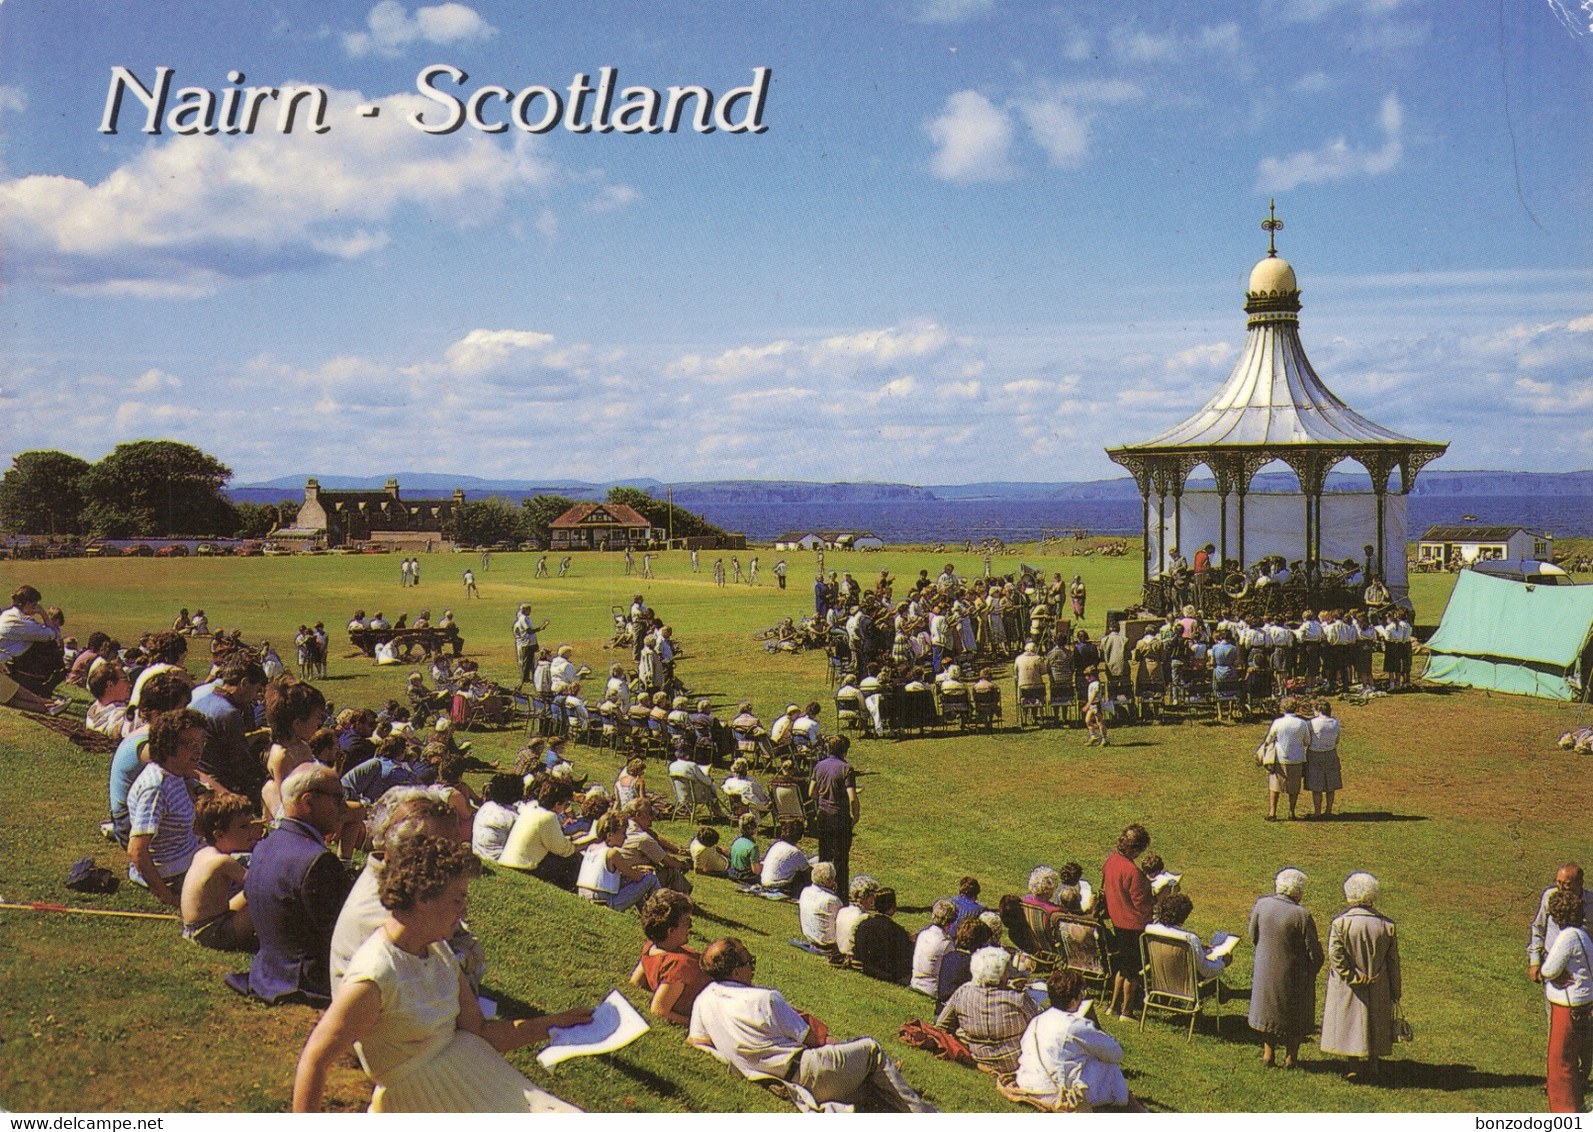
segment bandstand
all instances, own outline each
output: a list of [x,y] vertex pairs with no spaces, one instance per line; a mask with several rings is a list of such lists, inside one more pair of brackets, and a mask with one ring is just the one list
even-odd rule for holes
[[[1243,351],[1225,384],[1203,408],[1180,424],[1142,443],[1107,449],[1108,457],[1132,473],[1142,498],[1146,604],[1158,613],[1190,595],[1183,579],[1173,588],[1178,562],[1209,542],[1218,547],[1214,562],[1231,598],[1249,585],[1228,567],[1245,571],[1266,557],[1294,562],[1293,588],[1302,603],[1349,597],[1331,592],[1336,564],[1350,557],[1382,574],[1395,600],[1406,600],[1405,500],[1423,466],[1444,453],[1448,443],[1419,440],[1394,432],[1356,413],[1325,386],[1310,364],[1299,337],[1300,290],[1292,266],[1276,254],[1276,233],[1283,225],[1269,209],[1267,255],[1252,270],[1246,292],[1247,336]],[[1326,491],[1328,474],[1345,459],[1359,464],[1370,477],[1370,491]],[[1293,470],[1298,491],[1252,493],[1256,473],[1278,460]],[[1191,473],[1203,464],[1211,473],[1215,490],[1185,491]],[[1361,551],[1374,546],[1376,560],[1366,564]],[[1400,473],[1396,495],[1389,491],[1394,470]]]

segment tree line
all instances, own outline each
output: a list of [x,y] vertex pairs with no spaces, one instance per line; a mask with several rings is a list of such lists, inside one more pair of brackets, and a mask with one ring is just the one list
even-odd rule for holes
[[[19,453],[0,480],[0,532],[39,536],[117,538],[154,537],[215,537],[264,538],[277,527],[293,524],[299,505],[229,501],[224,490],[234,473],[216,458],[192,446],[168,440],[146,440],[122,444],[95,463],[53,449]],[[443,532],[452,541],[484,545],[548,540],[552,522],[580,501],[552,494],[537,494],[518,502],[498,495],[457,506]],[[615,486],[608,491],[607,503],[631,506],[657,527],[680,537],[723,535],[723,531],[696,514],[631,487]]]

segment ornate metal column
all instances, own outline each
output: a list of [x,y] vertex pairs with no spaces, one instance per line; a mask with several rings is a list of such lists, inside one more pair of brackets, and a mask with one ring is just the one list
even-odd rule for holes
[[1378,568],[1377,572],[1386,583],[1389,576],[1386,555],[1386,499],[1389,480],[1395,464],[1395,457],[1390,453],[1376,452],[1361,455],[1358,460],[1369,473],[1375,497],[1376,517],[1376,539],[1375,548]]

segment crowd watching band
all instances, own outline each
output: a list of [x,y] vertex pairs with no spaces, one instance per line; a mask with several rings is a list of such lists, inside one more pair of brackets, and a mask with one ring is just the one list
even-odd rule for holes
[[[233,989],[266,1002],[331,1003],[300,1058],[294,1108],[320,1107],[328,1065],[354,1045],[375,1083],[372,1109],[569,1110],[505,1063],[500,1054],[591,1016],[580,1009],[529,1021],[485,1020],[474,1006],[486,952],[464,926],[465,892],[479,856],[580,894],[609,909],[639,908],[646,941],[631,981],[651,995],[649,1011],[754,1080],[777,1079],[798,1107],[933,1111],[871,1038],[844,1040],[755,981],[756,957],[739,939],[719,939],[700,952],[686,945],[697,887],[720,883],[793,900],[805,945],[835,967],[908,986],[933,1001],[938,1032],[961,1042],[1006,1098],[1050,1111],[1138,1110],[1122,1070],[1123,1046],[1100,1028],[1103,1015],[1130,1019],[1168,1008],[1167,963],[1183,983],[1220,984],[1233,954],[1183,927],[1195,906],[1137,824],[1124,830],[1093,886],[1077,863],[1032,869],[1025,891],[984,905],[979,880],[966,876],[915,934],[898,923],[895,891],[849,868],[849,848],[864,811],[846,734],[826,733],[824,704],[789,705],[766,727],[745,700],[726,721],[679,680],[680,644],[640,594],[617,620],[613,647],[629,650],[634,664],[612,663],[598,704],[588,705],[571,646],[542,650],[528,606],[515,619],[519,686],[490,682],[470,660],[434,647],[428,671],[411,674],[407,701],[337,712],[268,645],[209,630],[200,611],[126,649],[100,632],[71,652],[36,589],[20,587],[0,625],[9,681],[50,691],[62,680],[81,682],[96,699],[87,717],[120,743],[111,765],[109,834],[129,849],[129,877],[181,912],[184,937],[203,947],[254,953]],[[888,696],[923,694],[934,722],[965,726],[1001,697],[989,674],[1012,659],[1017,702],[1071,700],[1100,743],[1116,703],[1134,710],[1176,688],[1253,681],[1258,700],[1307,680],[1312,691],[1369,683],[1371,649],[1382,646],[1390,680],[1409,679],[1409,619],[1397,608],[1381,619],[1304,610],[1298,624],[1230,617],[1212,627],[1189,605],[1130,641],[1119,622],[1097,643],[1081,628],[1088,594],[1080,577],[959,578],[950,565],[933,579],[923,570],[898,602],[887,571],[866,592],[849,574],[816,579],[814,617],[838,666],[837,727],[887,734]],[[1376,878],[1352,874],[1324,949],[1303,900],[1305,873],[1286,867],[1252,913],[1247,938],[1257,948],[1249,1017],[1267,1064],[1297,1065],[1299,1040],[1314,1028],[1317,972],[1328,966],[1321,1050],[1351,1059],[1350,1077],[1374,1081],[1396,1035],[1401,989],[1396,926],[1376,908]],[[1577,1111],[1586,1088],[1593,1003],[1581,868],[1565,865],[1532,924],[1529,975],[1544,984],[1550,1031],[1549,1097],[1553,1111]],[[529,723],[535,734],[507,771],[473,759],[460,727],[480,718]],[[584,740],[625,760],[611,791],[573,765],[569,742]],[[349,633],[430,633],[459,642],[451,616],[402,626],[357,614]],[[711,823],[682,847],[657,829],[658,818],[693,821],[733,821],[739,836],[725,849]],[[1300,732],[1307,756],[1337,748],[1330,707]],[[320,625],[300,630],[300,673],[326,671]],[[210,633],[211,673],[190,688],[190,643]],[[1284,702],[1275,745],[1292,750],[1302,706]],[[650,757],[667,762],[667,791],[649,787]],[[469,770],[493,771],[482,798],[463,779]],[[354,883],[346,864],[358,847],[370,853]]]

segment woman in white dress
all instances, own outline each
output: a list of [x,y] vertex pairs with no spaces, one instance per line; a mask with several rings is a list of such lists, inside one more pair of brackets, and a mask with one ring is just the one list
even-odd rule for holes
[[313,1031],[299,1059],[294,1088],[295,1112],[320,1111],[328,1069],[353,1047],[374,1085],[371,1112],[571,1112],[579,1110],[535,1086],[504,1059],[501,1053],[547,1039],[551,1028],[579,1025],[591,1019],[589,1010],[574,1010],[533,1019],[484,1021],[476,998],[446,942],[465,913],[468,884],[481,868],[469,846],[443,839],[419,838],[385,861],[378,894],[390,917],[356,952],[331,1005]]

